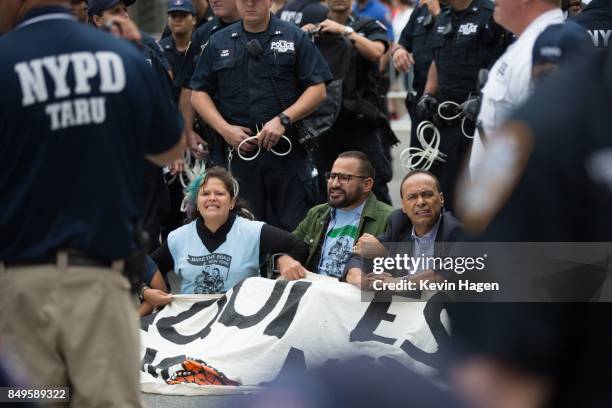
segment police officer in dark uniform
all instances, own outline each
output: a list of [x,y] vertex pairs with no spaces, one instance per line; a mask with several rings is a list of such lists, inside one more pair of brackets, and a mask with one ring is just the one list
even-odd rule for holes
[[301,28],[309,32],[317,31],[322,34],[335,35],[343,35],[353,43],[349,73],[343,78],[342,105],[339,115],[332,129],[325,135],[319,138],[320,169],[323,173],[329,171],[339,154],[345,151],[357,150],[367,154],[375,169],[375,180],[373,191],[378,199],[389,204],[391,203],[387,183],[392,179],[392,170],[390,161],[385,151],[384,139],[390,131],[384,113],[384,101],[380,98],[379,85],[380,79],[379,62],[389,47],[385,25],[377,20],[357,15],[352,12],[350,0],[338,1],[329,0],[328,4],[330,11],[325,20],[316,25],[306,25]]
[[163,50],[165,56],[168,61],[175,76],[173,82],[172,92],[175,102],[178,106],[181,89],[178,78],[186,62],[186,55],[191,45],[191,41],[195,23],[195,8],[190,0],[169,0],[167,11],[168,15],[169,25],[174,25],[171,29],[172,35],[161,39],[159,43]]
[[412,92],[408,91],[405,103],[411,120],[411,144],[416,143],[416,131],[419,121],[415,114],[415,105],[423,94],[429,69],[433,58],[432,30],[435,25],[435,17],[440,13],[442,4],[437,0],[430,0],[424,4],[420,3],[414,10],[407,24],[402,31],[399,41],[391,52],[395,67],[398,71],[406,73],[413,67],[414,76]]
[[[160,234],[163,221],[171,211],[170,194],[161,169],[145,160],[144,216],[143,221],[143,227],[150,237],[149,251],[153,251],[160,245]],[[92,24],[98,28],[107,29],[111,20],[116,19],[130,20],[126,8],[136,0],[90,0],[89,14]],[[140,47],[144,58],[153,69],[156,79],[165,89],[168,96],[172,98],[173,88],[172,79],[170,75],[171,69],[162,51],[159,58],[157,50],[162,50],[157,42],[148,40],[146,36],[142,36],[142,31],[140,31],[143,47]],[[162,62],[162,58],[167,63]]]
[[[214,16],[212,9],[212,7],[208,5],[208,0],[192,0],[191,2],[194,7],[196,12],[195,16],[196,20],[195,25],[195,30],[201,27],[213,18]],[[167,24],[161,34],[161,39],[164,39],[172,35],[172,33],[169,26]],[[180,2],[184,0],[179,0]]]
[[[612,179],[610,170],[612,142],[608,132],[612,127],[612,50],[607,50],[563,68],[536,87],[533,95],[513,116],[487,148],[485,158],[468,188],[461,192],[462,221],[469,231],[483,235],[487,241],[496,242],[518,241],[552,243],[574,243],[579,242],[610,243],[612,236]],[[539,365],[538,370],[549,375],[551,401],[545,406],[568,407],[583,405],[586,397],[592,407],[611,406],[609,383],[601,378],[607,378],[612,361],[611,349],[612,331],[608,322],[610,315],[609,303],[491,304],[472,310],[465,310],[465,319],[452,325],[476,348],[480,358],[486,352],[514,352],[512,362],[522,365]],[[575,280],[570,287],[582,290],[589,279],[592,265],[575,264],[581,269],[568,277]],[[540,342],[534,342],[532,336],[516,336],[515,333],[531,333],[529,326],[540,332]],[[610,251],[601,255],[607,262],[603,268],[609,268]],[[581,374],[581,381],[575,382],[576,372]],[[558,101],[569,101],[581,103],[562,103]],[[511,323],[499,325],[499,320]]]
[[[470,139],[463,134],[473,135],[475,124],[467,120],[463,128],[461,118],[448,121],[438,120],[438,104],[449,101],[461,105],[471,96],[475,96],[477,92],[478,72],[484,68],[489,68],[505,49],[507,38],[505,30],[493,21],[494,4],[489,0],[449,0],[450,7],[444,9],[436,19],[432,41],[434,49],[433,58],[424,92],[416,107],[416,112],[421,120],[434,120],[440,132],[440,151],[446,155],[445,163],[437,163],[430,169],[438,178],[445,196],[445,207],[452,211],[454,200],[454,192],[457,178],[470,146]],[[452,107],[443,110],[445,117],[457,116],[457,109]]]
[[572,18],[572,20],[587,29],[593,41],[594,46],[598,48],[609,48],[612,42],[612,3],[608,0],[592,0],[584,9],[582,12]]
[[[294,134],[293,127],[296,122],[310,114],[325,98],[325,82],[331,79],[329,68],[308,36],[295,25],[281,21],[270,13],[271,0],[238,0],[236,5],[243,21],[235,23],[212,35],[199,61],[190,85],[193,90],[192,101],[195,109],[214,130],[219,133],[231,148],[251,151],[258,146],[243,141],[259,132],[257,139],[250,139],[262,149],[257,159],[247,161],[235,156],[229,167],[240,183],[240,193],[250,204],[257,218],[284,229],[292,231],[313,204],[310,187],[317,188],[316,172]],[[277,153],[286,153],[289,147],[286,141],[278,142],[284,134],[291,139],[293,145],[287,156],[279,156],[270,149],[275,149]]]
[[[0,97],[0,155],[3,165],[0,193],[0,341],[26,371],[33,386],[70,386],[71,406],[107,406],[140,407],[138,324],[128,282],[122,274],[125,260],[135,248],[136,221],[142,217],[143,155],[161,166],[179,157],[183,151],[180,118],[139,51],[131,44],[76,21],[69,9],[69,1],[30,1],[0,1],[0,35],[0,79],[2,86]],[[137,28],[126,19],[115,22],[126,37],[139,38]]]
[[[218,0],[212,3],[211,7],[216,16],[195,31],[192,37],[192,42],[187,52],[184,65],[177,75],[177,81],[182,88],[179,106],[185,120],[189,146],[192,154],[199,159],[205,159],[204,152],[200,145],[207,146],[209,154],[208,159],[212,165],[226,165],[224,141],[199,118],[194,119],[195,113],[191,101],[191,91],[189,85],[199,58],[212,34],[233,23],[240,19],[236,6],[236,0]],[[196,122],[198,126],[194,128]]]

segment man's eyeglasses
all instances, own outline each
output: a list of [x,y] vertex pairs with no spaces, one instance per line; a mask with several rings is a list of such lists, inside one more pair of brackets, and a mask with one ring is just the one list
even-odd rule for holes
[[338,178],[338,181],[342,184],[348,184],[351,180],[353,178],[357,178],[366,179],[370,177],[356,175],[352,175],[340,173],[325,172],[325,177],[328,182],[332,182],[335,180],[334,179]]

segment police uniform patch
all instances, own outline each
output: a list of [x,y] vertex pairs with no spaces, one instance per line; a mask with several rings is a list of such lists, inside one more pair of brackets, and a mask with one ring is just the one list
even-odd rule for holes
[[232,50],[230,49],[222,49],[220,50],[219,51],[219,56],[222,58],[226,58],[231,56],[232,52]]
[[295,52],[294,42],[290,41],[282,40],[276,40],[278,41],[273,41],[270,46],[270,50],[279,52],[280,53],[285,53],[289,51]]
[[459,33],[465,35],[469,35],[477,33],[478,26],[475,24],[471,23],[468,23],[461,25],[458,30]]

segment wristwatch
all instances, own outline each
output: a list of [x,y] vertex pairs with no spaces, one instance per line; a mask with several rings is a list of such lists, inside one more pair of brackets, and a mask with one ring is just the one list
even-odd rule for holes
[[343,34],[344,36],[348,36],[355,32],[353,28],[349,26],[345,26],[344,31],[343,29]]
[[278,116],[282,125],[287,129],[291,126],[291,120],[288,116],[283,113],[280,113]]

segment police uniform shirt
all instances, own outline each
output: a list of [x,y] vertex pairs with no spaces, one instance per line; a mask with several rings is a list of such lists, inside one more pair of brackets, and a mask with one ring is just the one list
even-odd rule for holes
[[434,57],[438,74],[438,102],[451,101],[461,103],[465,101],[471,93],[475,94],[478,73],[481,68],[489,68],[499,55],[503,53],[505,45],[505,30],[493,21],[494,3],[490,0],[474,0],[466,9],[458,11],[450,7],[446,8],[437,16],[432,39],[434,50]]
[[152,52],[159,60],[162,65],[166,71],[170,71],[171,67],[169,62],[164,55],[163,49],[157,41],[153,37],[146,33],[142,31],[140,31],[142,38],[142,44]]
[[[198,63],[190,84],[191,89],[206,92],[212,97],[219,111],[229,123],[253,128],[270,120],[296,101],[307,87],[332,80],[328,66],[308,35],[293,24],[281,21],[272,14],[268,30],[263,32],[259,41],[263,51],[261,57],[257,59],[249,55],[245,47],[250,38],[243,28],[241,22],[237,22],[213,34]],[[272,84],[272,75],[283,104],[281,104]]]
[[180,95],[181,87],[176,85],[178,82],[176,78],[181,72],[186,62],[186,55],[191,45],[191,43],[185,52],[179,52],[172,36],[161,39],[159,43],[163,50],[165,57],[169,63],[175,78],[172,84],[172,93],[175,103],[177,103]]
[[593,44],[598,48],[607,48],[610,46],[612,38],[612,5],[609,0],[592,0],[582,12],[572,18],[572,20],[586,28],[590,35],[593,41]]
[[229,25],[224,22],[219,17],[215,17],[200,27],[193,33],[191,43],[186,55],[185,63],[180,73],[176,73],[177,81],[182,87],[187,88],[195,70],[198,60],[209,40],[211,35],[216,32]]
[[275,15],[284,21],[293,23],[300,27],[301,27],[307,24],[315,24],[325,20],[329,12],[328,7],[317,0],[294,0],[289,2],[286,6],[279,10]]
[[428,73],[433,57],[433,49],[431,39],[431,34],[435,21],[435,17],[430,14],[429,9],[425,6],[417,8],[413,11],[407,24],[402,31],[399,40],[399,44],[401,45],[412,54],[415,62],[414,67],[414,74],[413,87],[420,96],[425,88]]
[[[531,131],[533,150],[525,169],[523,177],[505,207],[492,224],[489,233],[491,240],[560,242],[609,242],[612,235],[612,217],[609,212],[612,207],[612,140],[609,133],[612,128],[612,80],[610,76],[612,59],[607,60],[604,52],[554,74],[538,88],[532,97],[512,116],[513,120],[527,124]],[[505,158],[496,157],[484,158],[495,163],[513,163],[512,156],[517,149],[513,147],[501,153]],[[518,151],[524,143],[518,138]]]
[[[37,8],[29,12],[15,30],[0,37],[0,76],[3,90],[0,94],[0,157],[4,166],[0,180],[0,260],[7,262],[31,262],[51,256],[61,248],[78,249],[102,258],[115,259],[126,256],[133,244],[132,223],[140,216],[143,154],[158,154],[168,150],[178,142],[181,132],[179,115],[154,78],[151,69],[135,47],[104,32],[77,22],[64,7],[52,6]],[[15,48],[15,44],[29,45]]]
[[[379,92],[378,88],[379,80],[379,67],[378,63],[373,62],[362,56],[357,52],[355,63],[357,72],[355,82],[358,84],[366,84],[365,91],[362,96],[365,100],[375,101],[379,99]],[[361,16],[354,14],[349,15],[347,25],[355,29],[357,34],[366,38],[372,41],[378,41],[383,43],[385,48],[385,53],[389,47],[387,39],[387,28],[379,21],[366,16]],[[354,122],[354,114],[345,115],[346,113],[344,106],[336,123],[342,123],[347,121]]]
[[[534,44],[539,35],[550,25],[564,23],[563,12],[559,9],[554,9],[542,14],[529,25],[518,38],[497,61],[490,70],[488,80],[482,91],[483,95],[480,113],[478,119],[482,124],[486,136],[493,134],[493,130],[502,124],[514,110],[528,98],[531,82],[532,58],[532,52]],[[476,136],[473,141],[472,153],[470,159],[470,171],[474,171],[484,152],[484,147],[480,136]]]

